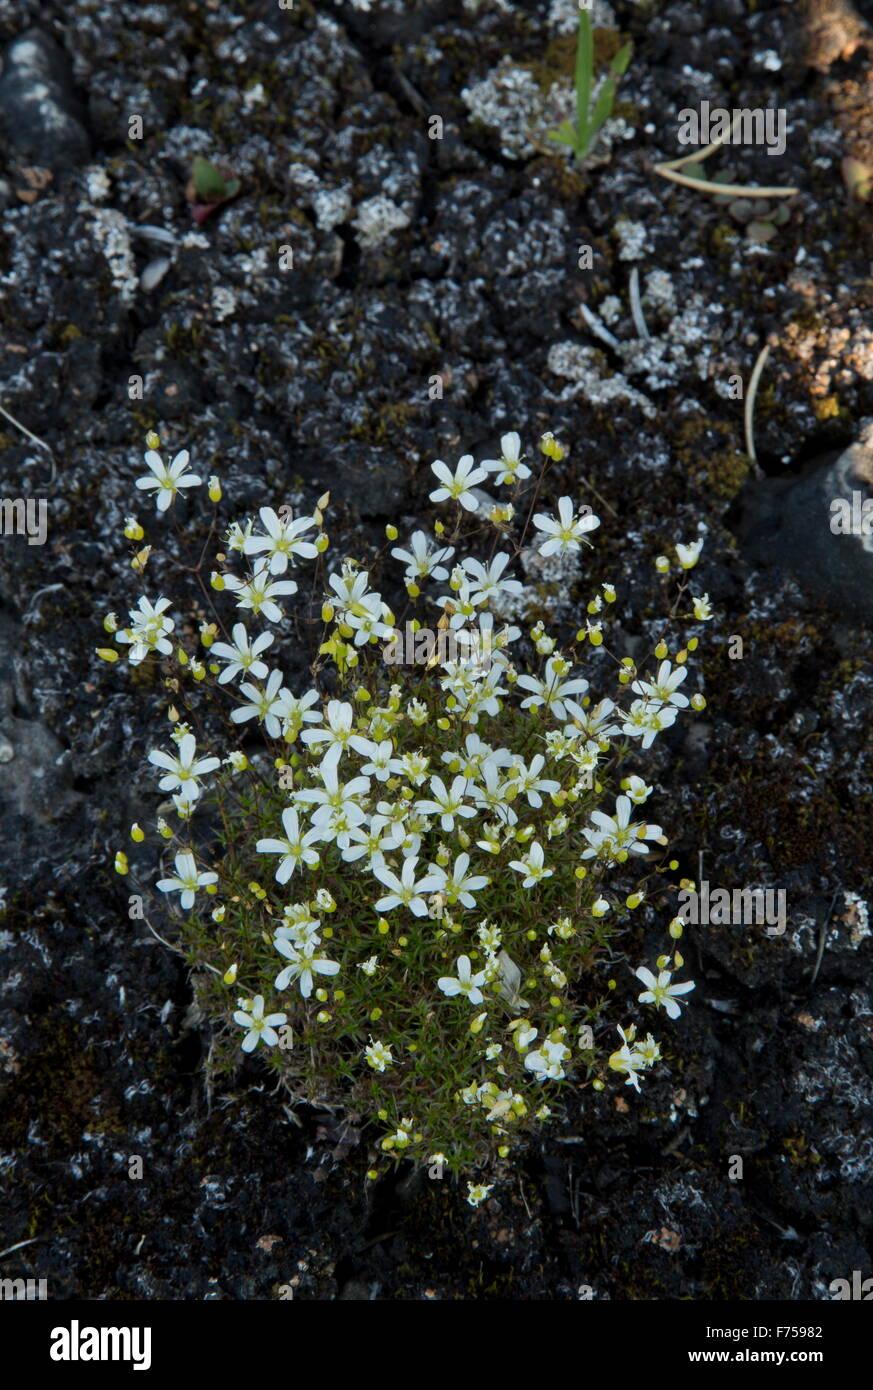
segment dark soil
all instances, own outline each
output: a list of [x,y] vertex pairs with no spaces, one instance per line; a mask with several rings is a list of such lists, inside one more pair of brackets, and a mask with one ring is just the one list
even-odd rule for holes
[[[873,1017],[863,905],[871,900],[873,672],[869,558],[856,538],[840,536],[839,586],[816,549],[817,585],[808,584],[802,534],[745,544],[764,479],[802,488],[863,434],[873,413],[872,206],[849,200],[839,161],[873,129],[869,50],[838,44],[812,62],[802,6],[762,0],[617,1],[597,40],[602,58],[630,35],[635,52],[617,104],[628,135],[579,173],[555,150],[516,149],[461,98],[507,56],[545,90],[571,72],[575,42],[549,22],[551,2],[375,0],[369,14],[352,4],[111,0],[0,0],[1,42],[34,30],[60,120],[30,106],[8,49],[0,86],[0,405],[50,446],[56,461],[0,417],[0,496],[49,498],[48,544],[0,536],[0,956],[2,960],[0,1174],[3,1189],[3,1274],[47,1278],[50,1297],[262,1299],[289,1285],[297,1298],[828,1298],[831,1279],[871,1272]],[[429,462],[466,451],[492,458],[501,431],[517,429],[529,446],[547,428],[573,446],[561,480],[573,494],[604,499],[598,561],[623,590],[627,648],[651,632],[662,611],[653,557],[705,529],[701,581],[719,615],[702,648],[708,709],[656,743],[649,769],[682,871],[731,887],[766,884],[787,890],[790,926],[782,939],[727,925],[689,930],[686,954],[698,984],[691,1005],[666,1035],[668,1062],[643,1089],[568,1094],[560,1121],[477,1213],[457,1186],[406,1173],[368,1185],[368,1138],[342,1117],[288,1109],[249,1061],[231,1086],[206,1087],[209,1023],[198,1014],[183,963],[128,915],[128,887],[111,869],[121,844],[147,877],[154,866],[128,842],[127,827],[157,801],[143,758],[165,721],[162,689],[97,659],[105,611],[125,612],[141,592],[120,536],[149,427],[224,481],[223,519],[332,492],[332,545],[363,556],[391,520],[404,531],[428,515]],[[705,99],[724,107],[784,106],[790,126],[785,156],[735,146],[710,161],[740,182],[794,184],[800,191],[773,240],[755,244],[724,203],[657,178],[651,165],[677,156],[677,111]],[[594,337],[580,309],[619,300],[609,330],[621,345],[634,339],[628,276],[669,274],[672,296],[643,300],[654,341],[625,355]],[[197,227],[184,191],[195,153],[240,179],[241,193]],[[766,339],[773,344],[754,412],[759,472],[745,454],[742,405],[724,389],[734,373],[746,381]],[[652,955],[664,922],[641,911],[622,947],[631,966]],[[388,198],[399,226],[372,245],[366,204]],[[176,584],[156,556],[149,591]],[[808,527],[827,532],[827,512],[810,502]],[[628,999],[634,982],[622,958],[614,970]],[[593,270],[578,269],[580,245],[593,247]],[[433,374],[445,378],[443,399],[428,398]],[[280,247],[293,248],[293,271],[279,270]],[[443,139],[428,138],[431,115],[442,115]]]

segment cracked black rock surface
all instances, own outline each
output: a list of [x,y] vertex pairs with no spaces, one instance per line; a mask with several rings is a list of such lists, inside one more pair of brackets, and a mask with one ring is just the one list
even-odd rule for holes
[[[472,8],[445,0],[382,7],[374,18],[349,5],[212,7],[60,0],[0,0],[3,52],[37,28],[71,123],[65,134],[28,119],[12,69],[0,75],[3,224],[0,234],[0,405],[50,445],[57,463],[0,417],[0,495],[49,498],[47,546],[0,537],[0,737],[0,883],[3,887],[0,1164],[4,1248],[35,1237],[3,1271],[48,1278],[52,1296],[268,1299],[289,1283],[298,1298],[417,1297],[605,1298],[827,1298],[831,1279],[870,1264],[871,945],[846,894],[870,901],[872,630],[855,606],[811,596],[777,547],[762,565],[740,540],[745,489],[756,485],[744,452],[742,407],[718,388],[734,371],[746,378],[767,334],[777,338],[756,405],[756,447],[765,478],[794,485],[813,458],[846,449],[873,408],[868,208],[847,204],[839,172],[841,140],[822,84],[808,80],[790,8],[665,4],[649,23],[633,3],[612,5],[636,52],[619,97],[633,135],[587,173],[544,150],[509,158],[496,132],[461,97],[509,57],[541,80],[545,53],[561,81],[573,59],[546,3]],[[713,881],[786,885],[792,925],[783,942],[713,925],[686,939],[695,1001],[669,1035],[668,1063],[639,1097],[570,1095],[556,1123],[484,1209],[472,1215],[459,1187],[407,1175],[367,1185],[367,1140],[342,1116],[284,1110],[251,1060],[223,1091],[205,1086],[209,1034],[180,961],[128,915],[128,895],[111,862],[133,819],[157,799],[144,757],[165,725],[162,691],[109,672],[95,656],[106,610],[126,611],[141,591],[120,538],[148,427],[224,481],[223,521],[265,505],[306,505],[330,488],[334,550],[364,556],[380,546],[386,521],[405,531],[429,517],[429,463],[437,457],[493,456],[501,432],[516,428],[529,445],[551,428],[572,446],[554,481],[574,493],[590,482],[610,506],[597,542],[622,592],[627,643],[648,637],[661,611],[654,557],[705,528],[704,583],[720,621],[705,646],[706,712],[657,742],[648,766],[676,856],[691,875],[703,847]],[[754,249],[720,206],[656,179],[650,165],[675,154],[675,111],[702,92],[723,105],[789,102],[793,127],[778,177],[802,190],[776,240]],[[636,341],[627,288],[633,266],[670,274],[682,337],[652,285],[644,302],[659,349],[618,351],[593,336],[581,310],[617,300],[609,331],[624,345]],[[195,153],[228,167],[242,184],[238,198],[196,227],[184,191]],[[622,942],[621,991],[663,925],[643,908]],[[723,159],[746,181],[773,177],[763,154],[733,148]],[[292,676],[303,661],[292,635],[276,651]],[[177,583],[157,554],[149,578],[157,589]],[[171,263],[154,287],[140,278],[157,256]],[[429,114],[443,116],[444,139],[428,139]],[[578,270],[580,244],[594,248],[593,271]],[[744,1158],[743,1181],[727,1179],[730,1155]],[[744,637],[743,660],[728,657],[728,635]],[[279,270],[278,249],[293,247],[294,272]],[[783,61],[775,73],[757,59],[771,50]],[[145,137],[127,137],[138,113]]]

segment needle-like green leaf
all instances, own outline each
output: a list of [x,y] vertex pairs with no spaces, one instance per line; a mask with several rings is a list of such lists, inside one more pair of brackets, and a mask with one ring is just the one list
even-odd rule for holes
[[577,158],[581,158],[587,150],[589,139],[589,114],[593,73],[593,34],[590,15],[586,9],[581,9],[579,15],[579,26],[575,74],[577,102]]

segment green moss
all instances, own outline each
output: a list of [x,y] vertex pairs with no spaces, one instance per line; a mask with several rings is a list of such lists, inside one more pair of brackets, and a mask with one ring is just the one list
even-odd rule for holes
[[792,1166],[797,1167],[816,1167],[822,1162],[821,1157],[810,1144],[806,1136],[800,1135],[783,1139],[782,1144]]
[[796,329],[805,334],[812,332],[819,333],[823,331],[825,326],[821,314],[817,312],[811,304],[807,303],[798,307],[792,316],[787,327],[787,332]]
[[710,234],[710,244],[714,253],[720,255],[731,254],[739,238],[739,234],[736,227],[728,222],[719,222],[712,230]]
[[730,500],[739,492],[749,476],[750,463],[746,454],[738,450],[728,449],[714,455],[707,462],[707,476],[713,491],[719,496]]
[[542,177],[548,179],[551,190],[555,196],[563,201],[575,204],[585,195],[589,187],[589,179],[572,158],[562,151],[560,146],[555,146],[555,154],[538,162],[538,167],[542,169]]
[[548,92],[554,82],[563,77],[572,79],[574,73],[577,41],[575,32],[568,35],[560,35],[549,43],[538,61],[525,65],[535,78],[543,94]]
[[[571,33],[559,35],[546,46],[540,59],[523,65],[531,72],[542,92],[547,94],[554,82],[567,78],[574,84],[577,46],[577,34],[575,30]],[[596,27],[593,32],[594,58],[595,75],[607,67],[622,46],[623,40],[618,30]]]
[[849,414],[841,407],[839,398],[832,394],[827,396],[815,398],[813,402],[813,411],[818,421],[823,423],[829,420],[845,417]]
[[711,494],[729,500],[736,496],[749,476],[750,465],[746,454],[733,442],[737,436],[735,429],[721,420],[703,416],[684,421],[677,431],[675,448],[678,457],[689,477]]
[[[595,73],[608,67],[622,47],[625,41],[619,30],[608,28],[594,28],[593,33],[594,65]],[[575,34],[574,37],[574,64],[575,62]]]
[[175,357],[183,357],[196,352],[204,334],[205,326],[201,320],[195,319],[188,324],[174,323],[170,325],[165,334],[164,341]]
[[87,1048],[77,1025],[63,1016],[42,1014],[41,1021],[34,1017],[33,1028],[35,1043],[11,1087],[6,1109],[7,1141],[14,1149],[26,1148],[28,1127],[37,1120],[47,1155],[64,1160],[81,1145],[82,1132],[122,1133],[123,1127],[119,1114],[103,1093],[103,1081],[95,1062],[95,1053]]
[[373,410],[369,410],[363,421],[353,426],[349,432],[350,439],[377,445],[384,445],[396,440],[410,419],[415,413],[415,406],[407,402],[390,402]]

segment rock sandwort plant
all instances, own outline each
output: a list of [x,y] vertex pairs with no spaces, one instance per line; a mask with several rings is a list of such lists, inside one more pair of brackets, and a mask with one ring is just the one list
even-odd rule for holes
[[[542,501],[548,471],[566,452],[550,433],[542,437],[538,469],[525,462],[520,437],[508,433],[499,460],[434,462],[434,536],[417,529],[404,544],[391,524],[383,550],[369,561],[326,564],[328,495],[305,517],[266,507],[231,524],[204,599],[217,620],[200,622],[200,651],[192,651],[167,597],[150,590],[133,605],[126,627],[111,613],[103,621],[116,646],[97,650],[107,662],[126,655],[134,679],[150,668],[168,689],[170,729],[147,759],[165,798],[156,824],[165,850],[156,885],[191,968],[199,1005],[214,1023],[213,1067],[229,1072],[254,1051],[293,1100],[342,1108],[371,1124],[376,1166],[401,1158],[478,1177],[493,1176],[518,1143],[583,1091],[622,1082],[635,1089],[661,1056],[660,1044],[639,1019],[608,1019],[609,965],[626,914],[667,883],[666,834],[643,811],[654,788],[627,770],[686,709],[706,703],[684,691],[693,638],[671,660],[664,637],[657,642],[649,671],[613,654],[606,639],[618,591],[608,579],[590,585],[585,622],[575,634],[550,633],[540,619],[525,638],[510,617],[524,587],[509,568],[528,543],[543,556],[590,557],[600,518],[564,495],[550,508]],[[463,622],[488,635],[488,666],[460,654],[397,666],[384,657],[410,610],[417,634]],[[669,951],[636,970],[641,1005],[674,1019],[694,983],[677,979],[682,923],[672,919]],[[200,476],[187,472],[187,450],[166,468],[150,435],[142,490],[156,492],[156,512],[190,504]],[[315,630],[306,680],[295,684],[274,661],[292,606]],[[664,627],[706,615],[683,578]],[[374,583],[381,571],[408,603],[398,618]],[[700,542],[675,547],[682,573],[697,564]],[[199,726],[207,712],[228,743],[205,742]],[[513,499],[496,506],[479,491],[488,479]],[[149,545],[134,556],[134,574],[147,574]],[[492,1189],[478,1180],[468,1185],[473,1206]],[[124,534],[138,543],[144,528],[129,516]],[[223,493],[214,475],[206,486],[215,509]],[[128,874],[128,855],[119,850],[115,868]],[[138,846],[146,835],[137,823],[130,834]],[[201,558],[218,527],[216,510]]]

